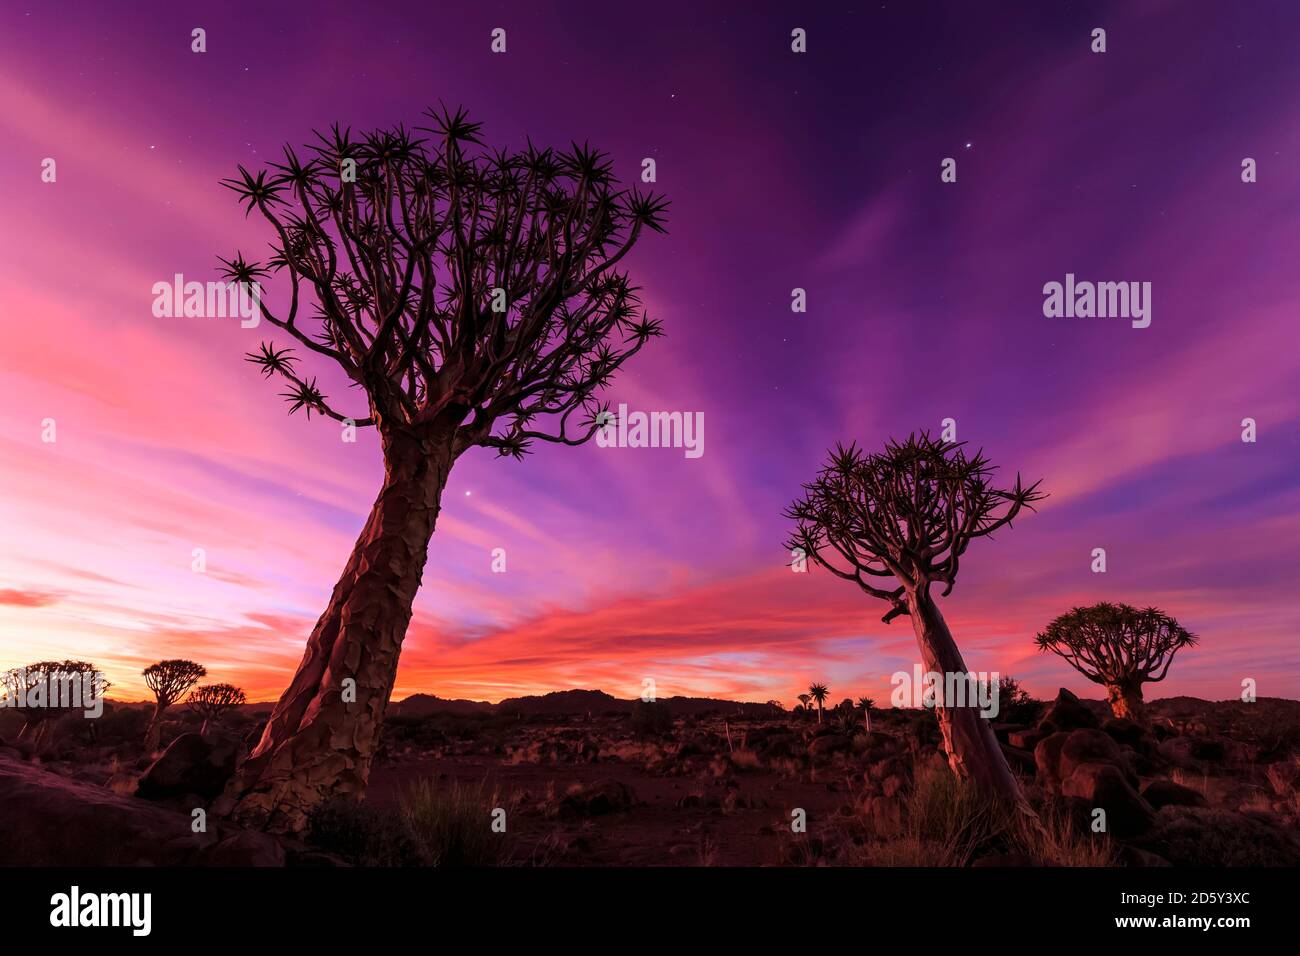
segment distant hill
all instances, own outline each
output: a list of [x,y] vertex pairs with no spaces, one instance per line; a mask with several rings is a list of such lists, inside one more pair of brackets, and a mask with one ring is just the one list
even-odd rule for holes
[[460,715],[476,713],[492,713],[495,706],[487,702],[462,699],[444,699],[434,695],[417,694],[389,705],[388,714],[394,716],[413,717],[424,716],[437,713],[444,713]]
[[[599,690],[576,689],[505,699],[498,704],[460,699],[448,700],[432,695],[417,694],[390,705],[390,714],[405,716],[421,716],[438,713],[465,715],[474,713],[528,716],[555,716],[622,714],[630,713],[637,701],[633,699],[620,699]],[[675,716],[688,716],[710,711],[725,714],[758,714],[769,710],[765,704],[740,702],[718,699],[674,696],[658,700]]]

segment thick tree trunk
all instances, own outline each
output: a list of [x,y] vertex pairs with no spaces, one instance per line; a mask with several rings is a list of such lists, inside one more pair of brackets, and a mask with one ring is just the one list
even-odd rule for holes
[[151,753],[158,749],[160,742],[161,724],[164,708],[156,704],[145,734],[144,749],[146,753]]
[[[987,719],[981,715],[972,693],[968,693],[965,706],[949,706],[940,694],[936,711],[950,767],[959,778],[972,781],[983,790],[1016,804],[1024,804],[1023,794]],[[966,665],[937,606],[928,594],[908,595],[908,608],[921,655],[924,671],[938,673],[943,679],[949,674],[967,674]]]
[[1107,685],[1108,701],[1115,717],[1130,719],[1142,725],[1147,721],[1141,685],[1139,681],[1127,681]]
[[258,744],[232,780],[216,810],[230,813],[237,822],[278,832],[299,832],[306,828],[312,807],[333,795],[361,798],[397,672],[399,655],[421,579],[444,488],[453,462],[450,431],[415,436],[406,432],[383,433],[386,479],[327,607],[314,628],[294,678],[275,707]]

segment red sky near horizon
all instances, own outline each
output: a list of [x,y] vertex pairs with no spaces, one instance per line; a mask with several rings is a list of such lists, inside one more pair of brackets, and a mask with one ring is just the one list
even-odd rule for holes
[[[837,440],[871,447],[949,418],[1004,471],[1042,481],[1051,498],[1009,530],[972,545],[944,612],[971,669],[1013,674],[1041,697],[1063,686],[1096,698],[1101,690],[1031,644],[1037,630],[1071,606],[1105,600],[1160,606],[1201,637],[1148,696],[1237,697],[1247,676],[1264,696],[1300,697],[1295,580],[1300,554],[1300,430],[1296,216],[1300,209],[1300,70],[1291,45],[1300,11],[1155,3],[1066,11],[1009,5],[994,18],[960,4],[792,14],[759,4],[729,15],[682,2],[617,12],[602,4],[506,4],[459,14],[411,5],[313,4],[308,17],[279,6],[142,4],[130,17],[89,4],[9,5],[0,14],[0,322],[0,510],[0,668],[65,656],[95,661],[128,699],[147,696],[139,671],[159,658],[189,657],[263,701],[283,690],[375,496],[382,470],[374,434],[343,444],[337,423],[294,416],[242,355],[274,335],[227,320],[153,317],[154,282],[216,279],[216,256],[261,255],[268,236],[217,183],[242,164],[258,169],[329,124],[414,124],[439,100],[468,107],[491,145],[592,143],[609,150],[624,181],[655,157],[659,189],[673,199],[668,236],[645,238],[628,267],[667,334],[631,362],[605,395],[634,409],[704,412],[705,450],[540,447],[521,463],[473,450],[453,470],[394,693],[489,699],[581,687],[633,698],[652,677],[659,693],[792,702],[811,680],[829,683],[832,697],[889,699],[889,675],[917,660],[909,622],[879,623],[885,607],[825,573],[791,574],[781,513]],[[1042,286],[1070,272],[1083,279],[1152,282],[1153,324],[1043,317]],[[1094,19],[1108,28],[1108,53],[1088,52]],[[808,29],[809,53],[790,53],[791,27]],[[957,157],[958,183],[940,183],[939,161]],[[508,29],[507,54],[489,52],[495,26]],[[1243,185],[1239,164],[1255,157],[1260,181]],[[808,312],[790,312],[792,288],[808,290]],[[193,27],[207,30],[208,53],[189,51]],[[1258,442],[1240,441],[1244,417],[1258,421]],[[506,549],[508,573],[492,573],[491,552]],[[1107,549],[1107,573],[1089,570],[1096,547]],[[41,182],[44,158],[57,160],[57,182]],[[205,550],[206,573],[191,571],[193,549]]]

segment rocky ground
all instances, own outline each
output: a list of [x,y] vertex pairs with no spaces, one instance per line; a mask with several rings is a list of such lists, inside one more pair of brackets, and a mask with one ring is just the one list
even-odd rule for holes
[[937,723],[929,712],[877,711],[869,732],[858,714],[753,719],[704,713],[675,717],[652,706],[629,713],[515,716],[501,713],[428,713],[390,718],[365,806],[325,806],[304,842],[276,841],[211,824],[205,833],[193,833],[193,812],[211,803],[258,729],[257,714],[246,714],[205,739],[183,723],[173,725],[169,749],[158,757],[132,751],[133,719],[119,715],[120,739],[108,718],[89,741],[71,732],[35,748],[28,742],[0,744],[0,863],[355,863],[365,865],[476,863],[515,865],[1299,865],[1300,854],[1300,702],[1265,699],[1252,704],[1175,699],[1151,705],[1149,728],[1108,717],[1104,707],[1062,691],[1053,703],[1020,709],[1020,723],[994,725],[1036,815],[1009,814],[954,781],[939,753]]

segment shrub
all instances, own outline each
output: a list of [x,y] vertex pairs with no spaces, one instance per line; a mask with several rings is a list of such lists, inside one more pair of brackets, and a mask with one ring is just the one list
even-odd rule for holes
[[661,735],[671,732],[673,725],[673,719],[668,706],[660,702],[638,700],[633,705],[630,718],[630,723],[633,733],[640,735]]
[[420,863],[419,853],[401,813],[390,810],[381,810],[365,803],[343,798],[336,798],[316,806],[310,818],[309,841],[319,849],[340,856],[359,866],[411,866]]

